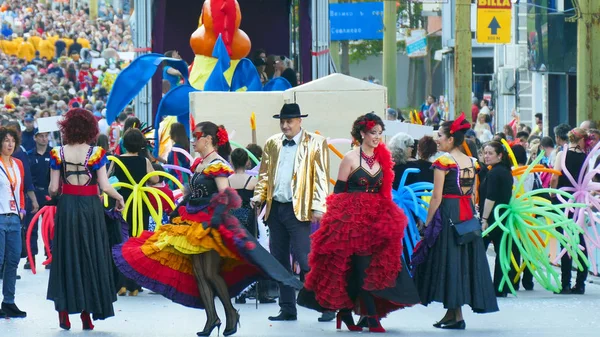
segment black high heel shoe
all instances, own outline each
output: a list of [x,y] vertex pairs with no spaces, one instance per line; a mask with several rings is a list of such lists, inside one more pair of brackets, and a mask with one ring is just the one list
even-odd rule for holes
[[462,320],[458,321],[449,322],[446,324],[442,325],[441,329],[447,329],[462,330],[466,329],[466,324],[464,320]]
[[241,327],[239,311],[236,311],[236,321],[233,327],[234,328],[224,330],[223,335],[224,336],[229,336],[234,334],[237,332],[238,326]]
[[215,327],[217,328],[217,335],[219,335],[219,334],[221,323],[220,319],[217,317],[213,323],[209,326],[208,326],[202,331],[201,332],[197,332],[197,336],[203,336],[205,337],[210,336]]
[[433,324],[434,327],[437,328],[442,328],[442,326],[449,323],[454,321],[454,319],[449,318],[447,319],[443,319]]

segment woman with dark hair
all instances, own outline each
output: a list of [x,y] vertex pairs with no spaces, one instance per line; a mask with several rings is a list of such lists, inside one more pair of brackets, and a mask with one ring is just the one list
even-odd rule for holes
[[327,211],[323,216],[319,229],[312,235],[311,252],[309,259],[310,272],[306,276],[305,288],[299,296],[299,304],[322,312],[328,310],[339,310],[337,317],[337,330],[343,322],[350,331],[361,331],[363,326],[354,324],[352,311],[367,317],[364,321],[371,332],[386,332],[379,321],[392,311],[419,303],[419,298],[402,258],[402,241],[407,223],[405,215],[392,200],[391,195],[394,176],[392,156],[382,140],[384,125],[380,117],[372,113],[361,116],[354,122],[351,135],[361,145],[346,154],[340,166],[334,193],[327,200]]
[[[479,208],[481,216],[482,230],[484,230],[496,221],[494,209],[503,204],[508,204],[512,195],[513,179],[509,160],[508,153],[503,144],[499,142],[493,141],[486,144],[484,148],[484,161],[487,166],[491,167],[479,187]],[[500,290],[500,283],[503,275],[499,259],[500,244],[503,232],[498,226],[484,238],[484,245],[486,248],[493,242],[496,255],[493,281],[495,293],[497,297],[506,297],[509,289],[506,284]],[[520,256],[518,250],[513,250],[516,259],[518,260]],[[511,269],[511,280],[516,275],[515,271]]]
[[49,194],[54,197],[60,192],[55,220],[55,231],[52,243],[52,266],[50,273],[47,298],[54,301],[56,309],[59,313],[60,327],[66,330],[70,329],[69,314],[81,313],[84,330],[92,330],[94,326],[90,318],[90,312],[94,319],[104,319],[115,315],[112,303],[116,300],[107,227],[103,205],[100,200],[98,187],[110,197],[116,200],[115,210],[120,211],[124,205],[123,198],[109,183],[105,166],[107,160],[103,148],[88,145],[94,142],[99,132],[97,122],[91,112],[83,109],[72,109],[63,115],[64,119],[59,124],[64,146],[52,148],[50,161],[51,173]]
[[433,327],[448,329],[465,329],[466,325],[462,314],[462,305],[469,305],[477,313],[497,312],[498,308],[494,294],[485,250],[482,238],[476,238],[471,242],[460,244],[452,225],[471,220],[474,216],[474,208],[472,198],[478,166],[476,161],[460,151],[469,125],[462,113],[457,120],[444,122],[439,129],[437,142],[439,150],[447,153],[436,159],[432,166],[434,170],[434,188],[424,229],[424,238],[417,246],[412,258],[413,274],[423,305],[428,305],[433,302],[441,302],[447,310],[446,315]]
[[17,275],[17,270],[22,251],[21,222],[25,214],[25,171],[22,161],[12,156],[14,151],[18,148],[20,139],[17,131],[11,128],[0,127],[0,159],[0,248],[3,252],[0,256],[0,270],[3,274],[3,299],[0,310],[0,318],[9,317],[9,318],[26,317],[26,313],[18,308],[15,303],[15,291]]
[[230,300],[255,281],[265,277],[269,277],[295,288],[301,288],[301,283],[283,268],[228,211],[240,206],[241,201],[235,190],[229,188],[228,178],[233,172],[224,158],[231,151],[227,131],[211,122],[202,122],[197,125],[193,133],[194,150],[201,155],[192,166],[194,173],[190,181],[190,192],[171,215],[171,223],[161,227],[155,232],[144,231],[139,238],[132,238],[122,245],[112,248],[116,264],[125,275],[132,278],[142,285],[176,302],[189,307],[206,309],[207,318],[205,327],[197,336],[209,336],[215,328],[220,329],[221,321],[217,314],[214,301],[215,295],[221,300],[226,314],[226,326],[223,335],[228,336],[237,332],[239,316]]
[[[236,190],[242,201],[241,207],[236,209],[231,209],[231,214],[235,216],[244,227],[256,238],[258,238],[258,229],[256,221],[256,215],[254,210],[250,204],[250,200],[253,196],[255,187],[257,183],[257,178],[246,173],[246,169],[248,165],[249,157],[247,151],[241,148],[237,148],[231,152],[231,164],[233,165],[234,173],[228,177],[230,187]],[[262,303],[275,303],[276,301],[265,294],[265,286],[259,288],[258,300]],[[250,291],[246,291],[236,298],[236,303],[243,304]]]
[[[255,144],[251,143],[246,146],[246,149],[255,156],[259,163],[260,163],[262,157],[263,151],[260,145]],[[250,169],[258,165],[252,162],[249,162],[248,165],[248,169]]]
[[249,157],[245,149],[237,148],[231,154],[231,162],[233,166],[234,173],[228,177],[229,182],[229,186],[236,190],[242,201],[242,207],[232,210],[232,213],[240,222],[253,236],[257,237],[257,228],[256,228],[254,211],[250,206],[250,200],[253,196],[255,187],[257,182],[256,178],[246,173],[246,169]]
[[[127,152],[117,157],[125,166],[136,184],[140,182],[148,173],[155,172],[150,160],[143,156],[139,156],[140,152],[145,151],[146,140],[141,131],[135,128],[129,128],[121,139],[122,145]],[[132,280],[122,277],[117,286],[118,290],[117,294],[123,297],[128,291],[130,296],[137,296],[142,289],[139,285]],[[119,165],[111,164],[109,170],[111,176],[115,177],[121,182],[129,183],[128,176]],[[142,205],[142,218],[144,231],[149,229],[149,224],[150,212],[144,202]],[[125,219],[129,227],[129,236],[131,237],[133,232],[133,228],[138,225],[133,221],[133,212],[128,212]],[[134,191],[126,188],[122,188],[118,192],[126,202]],[[149,184],[156,184],[160,181],[158,176],[155,176],[147,180]]]
[[418,159],[416,160],[416,164],[420,171],[415,182],[428,182],[433,183],[433,170],[431,170],[432,158],[438,153],[437,145],[433,137],[429,136],[423,136],[418,142],[417,147]]
[[[172,123],[170,131],[170,137],[173,143],[173,148],[181,148],[188,152],[190,151],[189,145],[190,143],[185,126],[181,123]],[[166,164],[180,166],[189,169],[191,162],[183,153],[172,151],[168,155]],[[169,169],[166,171],[174,176],[184,185],[189,185],[189,175],[182,173],[184,172]],[[175,185],[170,184],[172,188]]]

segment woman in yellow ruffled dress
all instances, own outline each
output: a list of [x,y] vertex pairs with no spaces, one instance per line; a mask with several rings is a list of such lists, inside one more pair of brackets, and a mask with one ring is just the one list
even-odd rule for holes
[[145,231],[139,238],[132,238],[123,244],[113,248],[113,255],[118,268],[127,276],[147,288],[183,305],[206,310],[207,320],[204,328],[197,336],[208,336],[215,328],[220,329],[221,322],[215,309],[214,296],[219,297],[225,309],[226,325],[223,335],[228,336],[236,333],[240,316],[231,303],[231,298],[236,296],[248,286],[259,279],[273,279],[298,289],[302,287],[301,282],[281,266],[239,223],[235,217],[229,215],[229,210],[240,207],[241,201],[235,190],[229,188],[227,177],[234,173],[224,158],[228,157],[231,149],[225,128],[210,122],[202,122],[197,125],[193,133],[194,149],[202,155],[192,166],[194,174],[190,181],[190,191],[171,216],[171,224],[165,225],[153,232]]

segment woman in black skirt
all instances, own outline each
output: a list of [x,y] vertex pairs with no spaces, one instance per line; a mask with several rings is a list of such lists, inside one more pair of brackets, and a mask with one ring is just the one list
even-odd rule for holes
[[438,149],[445,153],[433,163],[434,175],[434,188],[424,232],[424,238],[417,246],[412,258],[415,282],[423,305],[427,305],[433,302],[441,302],[447,310],[446,315],[434,326],[438,328],[451,329],[465,329],[466,325],[463,318],[462,305],[470,305],[474,312],[485,313],[498,311],[485,250],[482,239],[478,238],[461,246],[451,226],[474,218],[473,193],[478,166],[476,160],[467,156],[460,151],[466,130],[471,129],[463,114],[457,120],[444,122],[438,132]]
[[[509,203],[512,195],[513,179],[507,151],[501,142],[491,141],[484,146],[484,157],[485,163],[490,168],[479,188],[479,208],[481,216],[482,230],[486,230],[489,225],[493,225],[496,221],[495,216],[495,209],[500,205],[505,205]],[[502,228],[496,227],[484,238],[484,245],[487,249],[490,243],[494,243],[494,249],[496,253],[495,264],[493,279],[495,293],[497,297],[506,297],[510,288],[505,284],[501,289],[500,286],[503,274],[500,262],[500,245],[503,234]],[[513,245],[513,252],[515,259],[520,260],[520,254],[516,245]],[[512,267],[508,277],[513,280],[516,275],[516,270]]]
[[116,199],[116,210],[121,210],[124,204],[123,199],[109,183],[105,166],[107,160],[103,148],[87,145],[94,143],[99,132],[97,123],[91,112],[76,108],[66,113],[60,127],[64,145],[51,150],[51,179],[49,189],[51,197],[60,193],[55,221],[55,232],[52,248],[52,266],[50,274],[47,298],[55,302],[55,308],[59,313],[60,327],[66,330],[70,329],[69,314],[80,313],[84,330],[92,330],[94,326],[90,318],[90,312],[94,319],[104,319],[115,315],[112,303],[116,300],[112,273],[111,256],[103,206],[99,196],[99,187],[111,197]]

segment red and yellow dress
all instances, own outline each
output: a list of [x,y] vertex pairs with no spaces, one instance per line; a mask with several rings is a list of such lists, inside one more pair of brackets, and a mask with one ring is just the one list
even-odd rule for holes
[[241,205],[241,200],[234,189],[229,188],[219,193],[215,181],[216,177],[227,177],[234,172],[223,160],[215,159],[202,172],[194,174],[190,182],[190,193],[172,214],[170,224],[164,225],[154,232],[144,231],[139,238],[130,238],[126,243],[113,247],[113,255],[116,265],[122,273],[142,286],[160,294],[182,305],[197,308],[205,308],[197,288],[190,256],[214,250],[223,258],[221,274],[228,286],[230,296],[234,297],[255,281],[262,279],[273,279],[298,289],[302,287],[301,282],[283,268],[239,223],[235,217],[229,214],[229,210],[237,208]]

